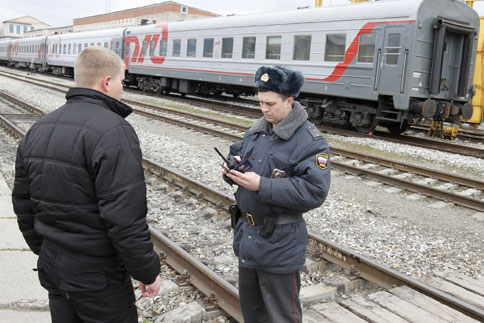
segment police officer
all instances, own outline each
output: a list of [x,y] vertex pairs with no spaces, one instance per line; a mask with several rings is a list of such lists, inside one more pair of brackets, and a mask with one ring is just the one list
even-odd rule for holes
[[47,115],[33,125],[20,144],[17,153],[15,181],[12,196],[14,209],[18,217],[19,226],[31,250],[38,255],[38,272],[41,285],[48,290],[51,316],[53,323],[109,322],[118,323],[122,322],[137,323],[138,319],[131,277],[139,280],[143,296],[156,296],[160,287],[160,262],[151,242],[146,217],[147,210],[146,191],[139,140],[132,126],[124,119],[133,111],[130,107],[119,101],[122,94],[125,71],[124,62],[109,49],[93,46],[83,50],[76,60],[74,68],[76,86],[68,91],[66,104]]
[[308,115],[302,105],[295,100],[303,86],[304,78],[301,72],[281,66],[262,66],[255,73],[255,82],[263,115],[246,133],[244,139],[230,146],[229,158],[233,158],[251,168],[244,172],[223,170],[224,178],[227,182],[237,184],[236,201],[241,213],[241,219],[236,223],[233,244],[235,254],[239,257],[239,294],[245,322],[270,322],[274,323],[289,322],[302,322],[301,306],[299,301],[300,279],[299,271],[303,269],[308,236],[302,213],[321,206],[327,196],[330,184],[329,149],[326,141],[318,129],[307,120]]

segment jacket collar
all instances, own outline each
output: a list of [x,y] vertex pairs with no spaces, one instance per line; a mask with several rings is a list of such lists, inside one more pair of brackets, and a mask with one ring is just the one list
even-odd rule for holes
[[[299,102],[295,101],[292,110],[289,115],[273,128],[273,132],[282,139],[287,140],[291,137],[294,133],[307,119],[308,115],[303,106]],[[255,122],[253,126],[249,130],[249,134],[254,134],[260,132],[270,132],[271,130],[272,124],[268,122],[265,117],[261,117],[260,119]]]
[[93,100],[117,114],[124,118],[125,118],[132,113],[133,109],[129,106],[96,90],[85,88],[76,87],[68,90],[66,97],[67,100],[80,98],[79,99],[83,100]]

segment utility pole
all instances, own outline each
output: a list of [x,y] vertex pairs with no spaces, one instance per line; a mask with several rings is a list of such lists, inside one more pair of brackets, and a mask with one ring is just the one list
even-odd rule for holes
[[110,13],[111,11],[111,0],[105,0],[105,11],[106,13]]

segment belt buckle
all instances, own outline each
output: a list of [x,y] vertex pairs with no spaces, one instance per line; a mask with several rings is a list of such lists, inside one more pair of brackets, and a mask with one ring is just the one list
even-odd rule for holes
[[248,224],[251,226],[255,226],[255,224],[256,226],[255,221],[253,217],[252,214],[247,213],[246,215]]

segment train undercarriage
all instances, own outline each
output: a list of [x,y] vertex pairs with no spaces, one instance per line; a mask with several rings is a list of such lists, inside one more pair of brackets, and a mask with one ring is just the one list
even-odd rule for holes
[[208,82],[187,80],[162,77],[158,78],[143,76],[130,75],[125,78],[125,83],[128,85],[134,85],[145,92],[164,93],[178,93],[183,96],[188,94],[208,96],[219,96],[225,93],[231,95],[235,98],[242,96],[253,96],[256,91],[252,88],[241,86],[226,84],[212,83]]
[[[402,133],[415,123],[425,118],[440,122],[450,122],[456,124],[460,124],[460,118],[467,119],[472,116],[473,108],[471,104],[454,103],[441,100],[414,98],[410,100],[410,106],[408,110],[396,110],[393,105],[393,100],[391,96],[380,96],[378,101],[368,101],[342,98],[309,96],[304,94],[299,97],[299,101],[305,106],[311,121],[318,124],[326,123],[355,128],[360,133],[371,133],[377,125],[385,127],[393,134],[397,135]],[[131,74],[126,76],[125,83],[137,87],[145,92],[166,93],[178,93],[183,96],[187,94],[210,96],[219,96],[224,93],[231,95],[235,98],[239,96],[252,96],[256,94],[256,90],[249,87],[179,79],[161,77],[157,78]]]

